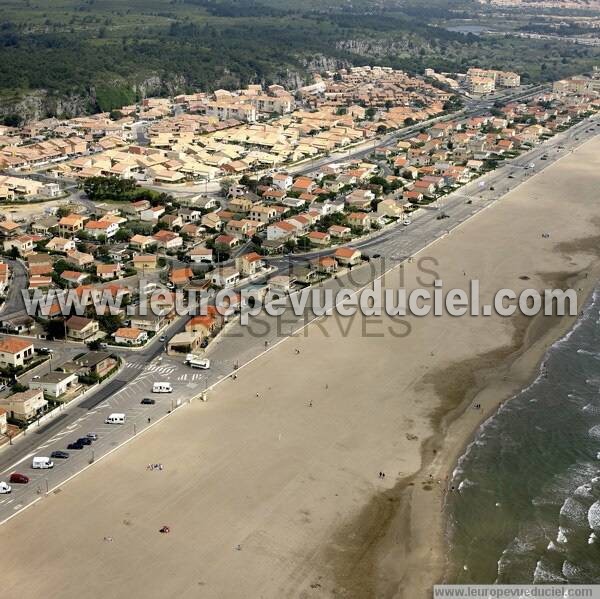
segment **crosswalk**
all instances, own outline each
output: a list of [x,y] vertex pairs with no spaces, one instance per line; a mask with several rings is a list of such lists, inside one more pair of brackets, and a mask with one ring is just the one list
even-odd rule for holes
[[143,363],[137,362],[128,362],[124,365],[130,369],[140,371],[144,370],[146,372],[157,374],[167,375],[171,374],[177,370],[177,366],[171,365],[166,366],[162,366],[157,364],[153,364],[147,365]]

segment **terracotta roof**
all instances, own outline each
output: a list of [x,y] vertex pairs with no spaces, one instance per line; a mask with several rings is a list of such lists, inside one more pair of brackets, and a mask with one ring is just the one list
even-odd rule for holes
[[34,345],[29,341],[13,337],[7,337],[0,340],[0,352],[10,353],[15,354],[20,352]]
[[123,328],[119,328],[114,334],[115,337],[120,337],[130,339],[136,339],[144,332],[137,328]]
[[97,264],[96,267],[97,274],[108,274],[116,272],[119,268],[119,264]]
[[358,249],[346,247],[342,247],[337,249],[334,255],[337,257],[345,258],[349,258],[353,257],[358,251],[360,253]]

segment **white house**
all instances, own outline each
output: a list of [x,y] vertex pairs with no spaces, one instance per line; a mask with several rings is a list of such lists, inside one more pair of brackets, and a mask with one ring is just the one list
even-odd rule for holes
[[148,222],[156,222],[160,217],[164,215],[165,211],[165,207],[158,206],[154,207],[151,207],[140,212],[140,220]]
[[7,366],[22,367],[26,361],[32,358],[34,354],[34,347],[31,341],[14,337],[6,337],[0,340],[0,365]]
[[41,378],[29,382],[29,388],[43,391],[45,395],[52,397],[57,398],[65,394],[72,388],[76,386],[78,382],[77,374],[61,372],[51,372],[41,376]]
[[85,231],[91,236],[97,239],[103,236],[109,238],[115,235],[119,228],[118,224],[114,222],[102,221],[89,221],[85,226]]
[[270,278],[268,282],[271,290],[277,293],[289,293],[292,287],[292,280],[289,276],[283,275],[277,275],[271,278]]
[[224,267],[222,268],[217,268],[209,274],[209,279],[212,284],[218,287],[225,288],[231,288],[240,280],[240,273],[238,269],[231,267]]
[[120,343],[128,345],[140,345],[148,340],[148,333],[143,330],[135,328],[128,328],[124,327],[118,329],[113,335],[116,343]]
[[272,240],[283,239],[293,237],[296,235],[297,229],[294,225],[284,221],[280,221],[272,224],[267,227],[267,240]]
[[288,191],[292,187],[293,183],[293,179],[291,175],[287,173],[277,173],[273,175],[272,180],[273,186],[283,191]]
[[208,248],[202,247],[197,247],[190,250],[188,254],[191,262],[196,263],[206,263],[210,264],[213,263],[213,250]]

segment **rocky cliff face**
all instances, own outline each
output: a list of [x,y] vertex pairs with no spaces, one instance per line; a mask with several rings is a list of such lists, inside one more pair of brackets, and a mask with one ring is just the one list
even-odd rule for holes
[[[0,99],[0,119],[9,116],[17,116],[24,122],[46,118],[52,116],[65,119],[92,113],[98,110],[95,87],[84,92],[62,95],[58,95],[50,91],[42,89],[31,91],[10,99]],[[181,93],[186,87],[185,79],[179,76],[175,76],[166,81],[157,76],[152,76],[134,84],[130,87],[138,98]],[[115,82],[105,84],[107,85],[124,86],[123,82]]]
[[52,115],[61,118],[69,118],[88,113],[92,110],[95,103],[95,98],[92,93],[79,95],[57,96],[46,90],[36,90],[22,95],[16,99],[0,101],[0,117],[17,115],[23,122],[42,119]]

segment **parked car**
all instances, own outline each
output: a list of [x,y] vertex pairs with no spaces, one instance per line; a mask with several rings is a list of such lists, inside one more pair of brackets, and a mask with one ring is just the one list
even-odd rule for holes
[[82,437],[77,440],[77,443],[84,445],[91,445],[93,440],[86,437]]
[[79,450],[83,449],[84,445],[80,443],[76,442],[74,442],[69,444],[68,443],[67,449],[70,450]]
[[156,402],[156,400],[151,398],[143,398],[140,403],[143,405],[154,405]]
[[88,432],[86,436],[87,438],[93,440],[93,441],[97,440],[98,436],[97,433],[93,432]]
[[5,482],[1,481],[0,482],[0,494],[7,494],[11,492],[12,488],[12,487]]
[[10,483],[19,484],[25,484],[29,483],[29,477],[23,474],[15,472],[11,474],[9,481]]
[[51,458],[56,459],[65,459],[69,458],[69,453],[65,451],[59,450],[55,450],[57,451],[53,451],[50,455]]
[[51,348],[45,347],[41,347],[36,350],[38,354],[44,355],[48,355],[54,353],[54,352]]

